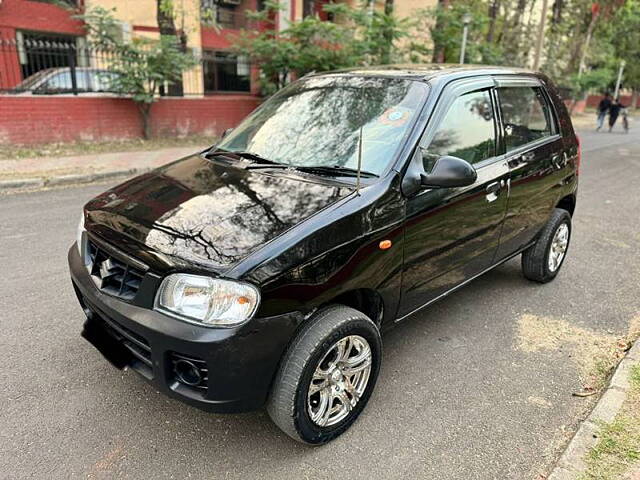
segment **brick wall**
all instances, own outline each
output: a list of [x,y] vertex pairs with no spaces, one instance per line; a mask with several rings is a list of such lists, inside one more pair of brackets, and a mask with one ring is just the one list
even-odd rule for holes
[[51,32],[75,35],[84,35],[85,32],[81,22],[72,18],[73,13],[52,3],[41,2],[25,0],[3,0],[0,6],[0,29],[5,28],[33,31]]
[[[41,97],[0,95],[0,144],[37,144],[59,142],[110,140],[142,137],[142,129],[138,111],[134,103],[127,99],[91,97]],[[152,106],[152,128],[154,135],[178,135],[198,134],[215,135],[236,125],[259,104],[258,98],[250,95],[217,95],[211,97],[197,98],[163,99]]]
[[[587,107],[592,108],[596,108],[603,97],[602,95],[590,95],[587,99]],[[630,95],[621,95],[620,98],[622,104],[627,106],[631,106],[632,98]],[[637,99],[636,107],[640,107],[640,98]]]

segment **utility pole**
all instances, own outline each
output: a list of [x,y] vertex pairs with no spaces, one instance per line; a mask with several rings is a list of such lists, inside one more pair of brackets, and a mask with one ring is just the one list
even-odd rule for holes
[[623,72],[626,64],[625,60],[621,60],[616,83],[614,95],[613,96],[614,100],[618,98]]
[[541,58],[541,54],[543,46],[544,40],[544,33],[547,14],[548,4],[548,0],[543,0],[541,17],[538,29],[537,39],[534,60],[533,66],[533,70],[539,70]]
[[463,27],[463,33],[461,46],[459,63],[464,65],[465,61],[465,56],[467,40],[468,32],[468,27],[472,19],[472,17],[469,13],[465,13],[462,17]]

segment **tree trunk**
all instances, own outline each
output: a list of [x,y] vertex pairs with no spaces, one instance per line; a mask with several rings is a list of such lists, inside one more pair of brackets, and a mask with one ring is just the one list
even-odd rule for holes
[[[442,17],[441,13],[449,8],[450,0],[438,0],[437,11],[438,13],[436,23],[434,30],[441,30],[445,28],[445,22]],[[444,63],[445,59],[445,45],[434,41],[434,46],[432,60],[433,63]]]
[[502,43],[505,51],[506,59],[510,64],[516,65],[524,63],[523,55],[525,59],[529,52],[521,48],[523,33],[522,23],[525,15],[527,0],[518,0],[515,11],[509,20],[504,22]]
[[163,8],[163,0],[156,0],[156,10],[157,22],[159,29],[160,35],[174,36],[178,37],[173,16],[173,12],[169,12],[166,8]]
[[[163,0],[156,0],[156,15],[160,36],[173,36],[177,38],[179,42],[182,51],[186,53],[186,47],[187,39],[183,31],[179,35],[174,22],[173,11],[168,11],[168,9],[163,7]],[[182,81],[179,81],[168,85],[167,91],[165,91],[163,85],[160,89],[160,95],[179,96],[184,96],[184,91]]]
[[571,51],[571,55],[565,71],[566,74],[571,74],[577,72],[580,74],[586,51],[585,44],[595,26],[598,16],[592,14],[588,24],[583,23],[579,28],[572,38],[573,43]]
[[552,16],[551,21],[552,25],[556,25],[560,23],[562,18],[562,13],[564,4],[563,0],[556,0],[552,6]]
[[631,109],[635,110],[639,107],[637,107],[640,90],[636,88],[635,87],[632,91],[631,101],[630,106]]
[[499,10],[500,4],[499,0],[492,0],[489,6],[488,14],[489,20],[489,24],[487,33],[486,38],[487,43],[493,43],[495,34],[496,23]]
[[598,14],[594,14],[589,24],[587,31],[585,40],[582,49],[578,70],[578,74],[581,75],[586,67],[586,57],[590,43],[592,38],[593,32],[599,16]]
[[150,112],[152,104],[150,103],[138,103],[138,107],[142,123],[143,131],[143,138],[147,140],[151,138]]
[[[387,64],[391,62],[391,54],[393,47],[393,32],[390,27],[386,27],[383,33],[383,37],[385,40],[385,46],[383,51],[382,60],[381,58],[383,64]],[[393,14],[394,6],[394,0],[385,0],[384,7],[384,14],[388,16]]]

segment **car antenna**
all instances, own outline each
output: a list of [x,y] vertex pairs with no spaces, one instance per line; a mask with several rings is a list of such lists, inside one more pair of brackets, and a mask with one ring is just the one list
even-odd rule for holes
[[356,194],[359,195],[360,185],[361,174],[362,152],[363,129],[362,125],[359,130],[358,149],[358,162],[357,166],[356,189]]

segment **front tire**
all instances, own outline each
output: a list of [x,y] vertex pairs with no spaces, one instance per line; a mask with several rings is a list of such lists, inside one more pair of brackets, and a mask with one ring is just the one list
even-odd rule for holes
[[555,208],[550,219],[540,233],[536,243],[523,252],[522,257],[522,266],[523,274],[527,279],[541,283],[547,283],[554,279],[558,273],[565,259],[568,248],[571,235],[571,216],[566,210]]
[[323,309],[310,319],[294,339],[283,358],[267,403],[267,410],[274,423],[293,439],[310,444],[319,445],[326,443],[339,436],[354,423],[368,402],[376,383],[381,361],[381,342],[379,330],[370,318],[362,313],[349,307],[336,305]]

